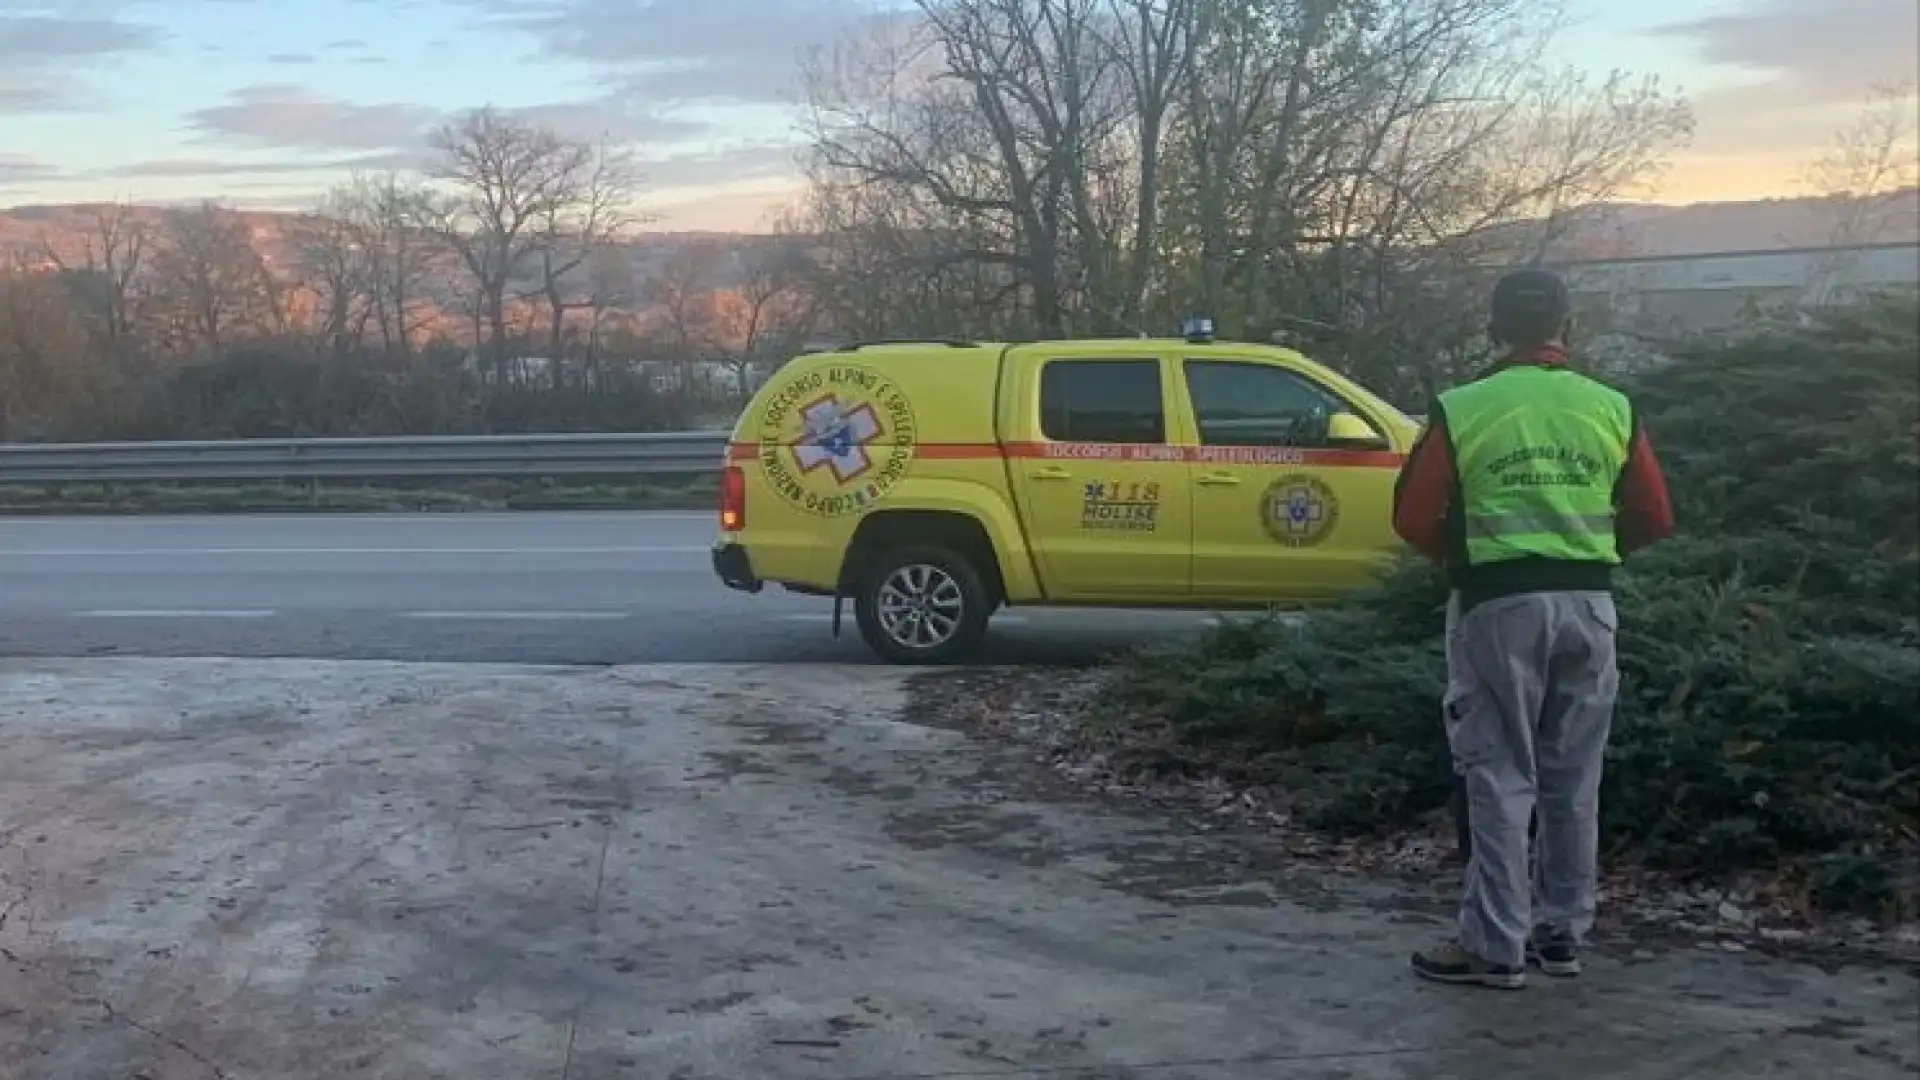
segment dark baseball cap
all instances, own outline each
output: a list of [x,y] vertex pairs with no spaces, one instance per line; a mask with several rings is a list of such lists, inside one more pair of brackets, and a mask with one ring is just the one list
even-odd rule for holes
[[1494,288],[1491,305],[1493,321],[1498,324],[1533,325],[1563,320],[1571,314],[1570,293],[1563,279],[1551,270],[1530,267],[1509,272],[1500,278]]

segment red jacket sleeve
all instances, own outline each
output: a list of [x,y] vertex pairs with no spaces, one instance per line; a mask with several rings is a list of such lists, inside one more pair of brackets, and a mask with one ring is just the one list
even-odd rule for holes
[[1622,556],[1672,536],[1674,527],[1673,513],[1664,476],[1645,431],[1636,423],[1628,461],[1617,488],[1616,539]]
[[1393,525],[1396,533],[1411,546],[1436,563],[1445,564],[1448,556],[1446,522],[1451,496],[1453,473],[1450,444],[1445,431],[1445,419],[1435,407],[1429,424],[1416,443],[1395,483]]

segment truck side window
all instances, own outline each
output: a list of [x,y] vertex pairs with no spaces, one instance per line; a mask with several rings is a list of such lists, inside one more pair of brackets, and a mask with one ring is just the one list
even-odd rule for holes
[[1202,446],[1289,446],[1316,447],[1325,445],[1329,417],[1349,409],[1344,403],[1309,380],[1281,368],[1266,364],[1228,361],[1187,361],[1183,366]]
[[1099,361],[1057,360],[1048,362],[1042,367],[1040,397],[1042,435],[1052,441],[1121,444],[1162,444],[1165,440],[1165,413],[1159,359]]

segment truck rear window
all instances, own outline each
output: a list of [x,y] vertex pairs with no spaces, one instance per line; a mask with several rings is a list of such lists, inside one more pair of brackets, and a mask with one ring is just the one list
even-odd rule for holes
[[1165,442],[1165,412],[1159,360],[1074,360],[1050,360],[1041,368],[1041,433],[1051,441],[1123,444],[1160,444]]

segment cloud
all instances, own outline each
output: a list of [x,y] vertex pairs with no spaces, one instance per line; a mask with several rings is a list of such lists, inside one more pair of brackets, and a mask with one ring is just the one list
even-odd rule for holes
[[1750,0],[1743,11],[1657,27],[1653,34],[1691,42],[1699,59],[1745,74],[1746,79],[1709,89],[1692,97],[1698,125],[1688,153],[1698,170],[1784,170],[1810,159],[1857,116],[1873,84],[1911,81],[1920,62],[1920,17],[1912,0]]
[[[140,161],[103,170],[95,175],[104,178],[168,178],[236,175],[273,168],[256,163],[194,158],[171,158]],[[290,166],[304,170],[312,167],[305,164]]]
[[89,67],[126,55],[158,48],[165,38],[157,28],[100,17],[73,17],[27,13],[0,15],[0,115],[78,110],[99,104],[99,98],[84,86]]
[[269,63],[281,65],[310,65],[315,63],[319,60],[314,54],[298,52],[270,54],[267,58]]
[[[288,83],[252,86],[233,93],[228,102],[194,111],[187,119],[207,142],[265,148],[323,151],[405,151],[411,154],[408,167],[418,163],[434,132],[443,125],[459,121],[459,115],[417,105],[398,103],[360,104],[326,98]],[[669,144],[708,134],[709,124],[665,116],[617,93],[596,98],[507,109],[501,112],[551,129],[565,137],[581,141],[607,141],[618,145]]]
[[794,176],[795,147],[782,143],[753,143],[717,151],[640,159],[636,164],[648,189],[672,189],[724,185]]
[[26,16],[0,16],[0,68],[16,71],[23,68],[65,66],[73,62],[110,57],[157,48],[165,40],[160,31],[150,26],[98,18],[69,18],[30,15]]
[[623,92],[648,99],[780,102],[793,98],[801,50],[829,43],[867,18],[867,9],[848,0],[469,0],[497,21],[531,33],[551,57],[588,63],[618,73]]
[[[222,191],[240,186],[302,188],[300,177],[355,172],[380,173],[392,170],[424,172],[432,165],[431,152],[421,147],[363,154],[254,160],[211,157],[181,157],[140,160],[73,177],[90,180],[146,180],[219,179]],[[643,156],[635,162],[646,191],[701,191],[701,200],[713,196],[713,189],[792,177],[794,148],[785,143],[748,143],[714,151]],[[17,173],[18,180],[47,178],[53,171],[39,163],[21,159],[10,170],[7,159],[0,156],[0,176]]]
[[0,82],[0,115],[62,111],[76,107],[79,100],[73,90],[57,88],[46,83],[37,82]]
[[389,62],[389,58],[373,51],[373,46],[362,38],[343,38],[331,41],[322,46],[320,51],[330,54],[336,54],[338,58],[350,63],[362,66],[381,65]]
[[30,182],[47,179],[55,174],[56,170],[51,166],[39,160],[21,155],[0,152],[0,185]]
[[380,172],[391,170],[416,170],[426,163],[421,153],[414,151],[394,151],[319,159],[256,161],[210,158],[169,158],[144,160],[114,167],[92,174],[94,178],[135,179],[153,179],[261,175],[296,175],[310,173],[353,171]]
[[791,54],[777,60],[769,55],[725,55],[657,66],[623,77],[619,82],[621,93],[642,101],[701,101],[750,104],[796,102],[800,92],[800,70],[797,58]]
[[1894,83],[1913,80],[1920,56],[1920,8],[1911,0],[1751,0],[1748,10],[1656,27],[1653,34],[1692,40],[1701,59],[1765,75],[1767,95],[1782,104],[1817,104],[1859,100],[1873,82]]
[[616,93],[593,99],[500,110],[506,114],[550,129],[566,138],[587,142],[605,141],[614,145],[672,144],[709,134],[712,129],[708,123],[667,116],[623,94]]
[[251,86],[234,93],[228,103],[194,111],[188,118],[192,126],[213,140],[277,148],[333,150],[382,150],[419,144],[433,125],[444,119],[437,111],[408,104],[363,105],[324,98],[288,83]]

